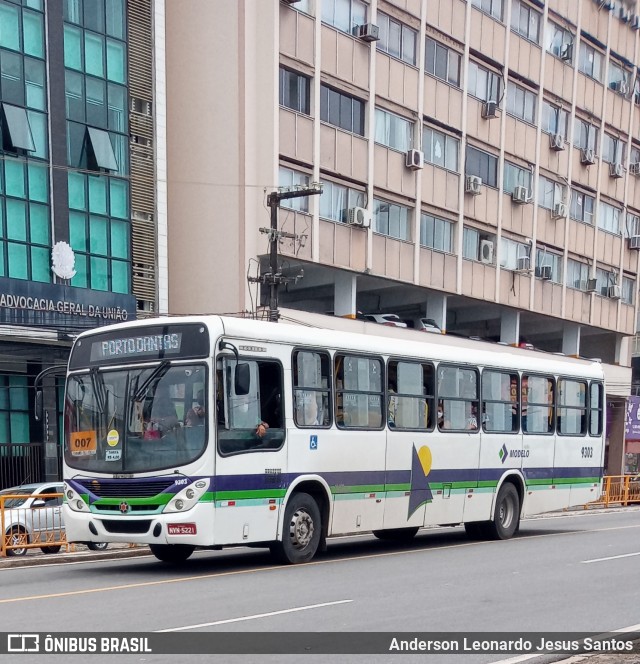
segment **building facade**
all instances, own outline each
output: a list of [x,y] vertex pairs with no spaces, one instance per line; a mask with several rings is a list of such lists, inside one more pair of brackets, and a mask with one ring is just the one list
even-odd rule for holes
[[43,369],[66,362],[72,336],[85,329],[138,317],[158,310],[157,203],[154,139],[153,32],[157,10],[150,0],[0,0],[0,122],[2,142],[0,153],[0,468],[3,486],[58,477],[62,401],[61,378],[49,377],[44,421],[36,423],[32,407],[34,378]]
[[[179,3],[167,3],[167,46],[170,311],[174,312],[253,311],[263,296],[248,278],[269,272],[266,196],[278,187],[323,182],[323,195],[293,200],[279,210],[279,229],[291,235],[278,241],[283,276],[305,275],[280,291],[282,305],[339,315],[392,312],[404,318],[430,317],[444,331],[603,360],[612,401],[630,394],[630,339],[636,330],[640,235],[640,86],[638,75],[640,21],[635,1],[563,0],[270,0],[263,2],[194,0],[187,11]],[[623,457],[617,452],[612,471]]]

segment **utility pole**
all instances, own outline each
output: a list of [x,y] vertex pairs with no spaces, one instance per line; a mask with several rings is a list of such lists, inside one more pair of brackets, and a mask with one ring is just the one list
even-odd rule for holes
[[261,232],[269,235],[270,257],[270,271],[256,278],[250,278],[250,281],[262,283],[269,286],[269,321],[277,322],[279,317],[278,310],[278,285],[300,278],[283,277],[278,265],[278,243],[281,238],[297,239],[295,234],[278,231],[278,211],[282,200],[290,199],[313,195],[322,194],[322,183],[312,183],[308,186],[298,186],[291,188],[281,188],[269,194],[267,198],[267,204],[270,209],[270,228],[260,228]]

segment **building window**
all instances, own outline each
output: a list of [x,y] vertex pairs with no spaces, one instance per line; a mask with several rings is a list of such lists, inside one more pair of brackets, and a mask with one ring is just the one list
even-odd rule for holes
[[571,33],[552,21],[547,22],[547,28],[545,36],[545,47],[547,52],[570,63],[573,61],[571,50],[574,42],[574,37]]
[[379,29],[379,40],[376,45],[377,50],[384,52],[409,64],[415,66],[416,64],[416,47],[417,33],[415,30],[383,13],[379,12],[377,15],[377,22]]
[[346,223],[347,219],[348,209],[354,207],[364,207],[365,193],[354,189],[328,181],[322,181],[323,188],[323,192],[319,199],[319,204],[320,208],[319,213],[320,218]]
[[503,11],[503,0],[472,0],[472,4],[483,12],[491,16],[499,21],[502,21]]
[[568,135],[568,113],[567,111],[545,100],[544,99],[542,109],[542,117],[541,128],[543,132],[554,135],[558,134],[566,138]]
[[630,164],[640,164],[640,147],[637,146],[633,144],[632,145],[630,152]]
[[459,139],[440,131],[425,126],[423,129],[423,149],[425,162],[433,164],[447,169],[454,172],[458,172],[459,167],[458,163],[459,147],[460,143]]
[[531,170],[527,169],[505,161],[504,164],[503,191],[510,194],[513,193],[516,186],[524,186],[530,193],[532,189],[532,174]]
[[490,264],[495,264],[493,252],[495,244],[495,237],[471,227],[465,227],[463,231],[463,258]]
[[426,73],[430,74],[452,85],[459,87],[460,83],[460,75],[461,55],[453,50],[428,37],[426,39],[425,64],[425,69]]
[[411,241],[410,215],[410,211],[407,207],[374,198],[373,214],[374,218],[374,225],[373,230],[378,233],[401,240]]
[[608,297],[609,293],[609,287],[615,285],[617,282],[617,273],[600,268],[596,268],[596,285],[597,293],[602,296]]
[[360,100],[335,90],[325,85],[321,85],[320,98],[320,117],[322,121],[350,132],[363,136],[364,134],[364,102]]
[[30,442],[29,417],[29,395],[28,380],[26,376],[2,374],[0,378],[0,443],[25,443]]
[[585,41],[581,41],[580,45],[578,63],[578,68],[580,72],[597,81],[602,81],[603,54]]
[[375,142],[382,145],[407,153],[412,142],[412,123],[406,119],[384,110],[377,108],[375,110]]
[[605,132],[603,141],[602,160],[608,163],[624,163],[626,150],[626,143],[620,138],[609,134]]
[[493,101],[498,102],[502,96],[502,77],[496,73],[478,65],[474,62],[470,60],[468,68],[468,93],[473,96],[483,101]]
[[573,139],[575,147],[584,150],[590,149],[596,152],[598,143],[599,130],[596,126],[591,124],[586,121],[576,117],[574,121],[574,134]]
[[621,301],[626,304],[630,305],[634,305],[635,279],[626,277],[623,277],[622,281],[621,292]]
[[625,69],[623,65],[610,58],[609,65],[607,83],[609,88],[622,94],[626,94],[628,89],[628,85],[631,78],[631,73]]
[[465,171],[465,175],[473,175],[478,176],[482,179],[482,183],[494,188],[497,187],[497,172],[498,158],[488,153],[482,151],[468,145],[466,149]]
[[640,216],[629,211],[627,213],[625,231],[625,237],[631,237],[640,235]]
[[570,217],[573,219],[592,225],[595,206],[595,197],[573,188],[571,190]]
[[539,206],[552,211],[557,203],[563,202],[563,186],[556,182],[540,175],[538,181],[537,201]]
[[544,272],[542,267],[551,267],[551,276],[549,280],[555,283],[562,284],[562,256],[548,251],[545,246],[536,249],[536,265],[535,276],[540,277]]
[[530,257],[530,246],[526,244],[502,237],[500,243],[500,258],[499,263],[502,268],[509,270],[514,270],[518,269],[518,259]]
[[322,21],[334,27],[343,32],[352,33],[353,29],[357,26],[366,24],[367,10],[367,5],[360,0],[322,0]]
[[541,16],[539,12],[520,0],[512,0],[511,19],[511,29],[518,34],[526,39],[535,43],[539,43],[539,37]]
[[507,113],[531,124],[535,124],[535,117],[537,94],[511,81],[509,81],[507,88],[507,102],[506,107]]
[[568,287],[576,290],[585,291],[587,290],[587,282],[589,278],[589,266],[586,264],[570,258],[567,261],[567,271],[566,282]]
[[453,249],[453,223],[426,213],[422,213],[420,221],[420,245],[441,252],[452,253]]
[[279,101],[280,105],[298,112],[309,115],[310,111],[310,78],[296,72],[280,67],[279,74]]
[[619,235],[621,231],[620,224],[621,210],[601,200],[599,205],[597,217],[597,224],[598,228],[611,233]]
[[[307,174],[280,165],[279,170],[279,187],[293,188],[294,187],[308,187],[310,179]],[[309,209],[309,196],[301,196],[296,198],[285,199],[280,202],[280,207],[297,211],[308,213]]]
[[11,152],[27,151],[31,152],[35,151],[35,145],[26,109],[8,104],[2,103],[2,144],[3,150]]

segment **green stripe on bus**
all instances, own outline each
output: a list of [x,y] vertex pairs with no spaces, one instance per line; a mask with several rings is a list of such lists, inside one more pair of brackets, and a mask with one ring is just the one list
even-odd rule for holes
[[272,488],[274,489],[258,490],[228,491],[220,491],[213,494],[212,499],[216,501],[259,499],[282,498],[286,493],[286,489],[282,489]]

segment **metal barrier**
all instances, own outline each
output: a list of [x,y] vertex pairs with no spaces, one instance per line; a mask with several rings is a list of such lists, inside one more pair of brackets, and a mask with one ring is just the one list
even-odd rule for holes
[[2,536],[0,540],[0,557],[25,555],[28,549],[40,548],[44,553],[57,553],[63,546],[69,550],[61,512],[62,498],[61,492],[35,495],[29,494],[0,495],[0,532]]
[[586,507],[602,505],[606,507],[613,506],[625,506],[638,503],[640,504],[640,476],[628,475],[618,475],[616,476],[605,476],[603,479],[603,491],[600,499],[584,506]]

